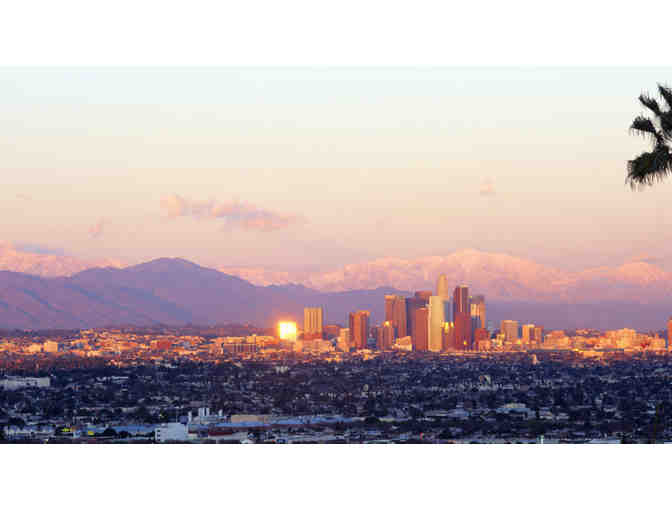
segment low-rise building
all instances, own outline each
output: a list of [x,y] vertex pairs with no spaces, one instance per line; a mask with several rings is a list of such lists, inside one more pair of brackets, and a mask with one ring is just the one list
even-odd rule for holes
[[156,442],[177,441],[187,441],[189,438],[188,429],[187,425],[180,423],[165,423],[156,427],[154,433]]
[[4,379],[0,380],[0,385],[3,390],[14,390],[27,387],[46,388],[50,387],[50,377],[20,377],[8,376]]

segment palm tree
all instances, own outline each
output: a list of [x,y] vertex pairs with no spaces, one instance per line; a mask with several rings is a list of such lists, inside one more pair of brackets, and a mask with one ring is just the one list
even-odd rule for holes
[[630,127],[631,132],[650,138],[652,145],[652,151],[644,152],[632,160],[628,161],[626,182],[633,188],[650,185],[663,180],[667,176],[672,174],[672,88],[658,84],[658,91],[667,107],[663,110],[656,100],[644,93],[639,96],[640,103],[654,114],[653,120],[642,115],[637,116]]

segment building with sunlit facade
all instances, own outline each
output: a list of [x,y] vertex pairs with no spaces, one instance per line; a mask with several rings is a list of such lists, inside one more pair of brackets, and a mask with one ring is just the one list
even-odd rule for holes
[[406,300],[403,296],[391,295],[385,295],[385,321],[390,323],[394,329],[396,337],[402,337],[407,336],[407,309]]
[[429,347],[428,342],[428,337],[429,309],[425,307],[415,310],[413,321],[412,342],[414,351],[428,351]]
[[367,345],[369,333],[369,327],[370,311],[364,310],[361,310],[354,312],[349,313],[349,325],[351,344],[356,350],[368,349]]
[[385,321],[383,325],[378,328],[377,347],[380,350],[390,350],[394,344],[395,336],[395,329],[390,321]]
[[418,310],[427,306],[429,301],[429,297],[426,292],[428,292],[431,297],[431,291],[418,291],[414,296],[405,299],[407,324],[406,329],[407,335],[413,336],[415,316],[417,311]]
[[303,339],[315,339],[322,338],[323,332],[323,309],[320,307],[314,307],[310,308],[304,308],[304,318]]
[[428,317],[428,349],[433,352],[440,352],[443,347],[443,326],[445,322],[443,299],[439,296],[432,296],[429,298]]
[[518,322],[514,320],[501,320],[500,330],[504,335],[506,343],[514,343],[519,340],[518,331]]
[[278,337],[282,340],[293,342],[297,341],[297,326],[296,322],[286,321],[282,321],[278,323]]
[[470,350],[472,346],[471,317],[471,312],[470,308],[468,287],[465,285],[461,285],[455,288],[453,295],[453,321],[455,325],[455,339],[456,347],[461,350]]

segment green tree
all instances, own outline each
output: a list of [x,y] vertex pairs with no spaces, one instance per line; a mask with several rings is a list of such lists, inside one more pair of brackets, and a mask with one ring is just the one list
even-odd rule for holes
[[652,146],[650,151],[642,153],[633,160],[628,161],[626,182],[633,188],[650,185],[660,181],[672,173],[672,89],[658,83],[658,91],[665,104],[664,108],[653,98],[646,94],[640,94],[639,102],[653,114],[652,119],[641,115],[635,118],[630,127],[632,133],[638,134],[650,139]]

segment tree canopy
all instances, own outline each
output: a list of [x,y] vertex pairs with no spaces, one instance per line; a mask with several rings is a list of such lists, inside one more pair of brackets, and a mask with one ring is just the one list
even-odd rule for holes
[[656,99],[644,93],[639,96],[640,103],[652,114],[651,118],[639,114],[633,121],[630,127],[631,133],[641,135],[650,140],[652,147],[651,151],[644,152],[632,160],[628,161],[626,182],[633,188],[650,185],[661,181],[672,173],[672,88],[658,83],[658,91],[663,103],[662,107]]

